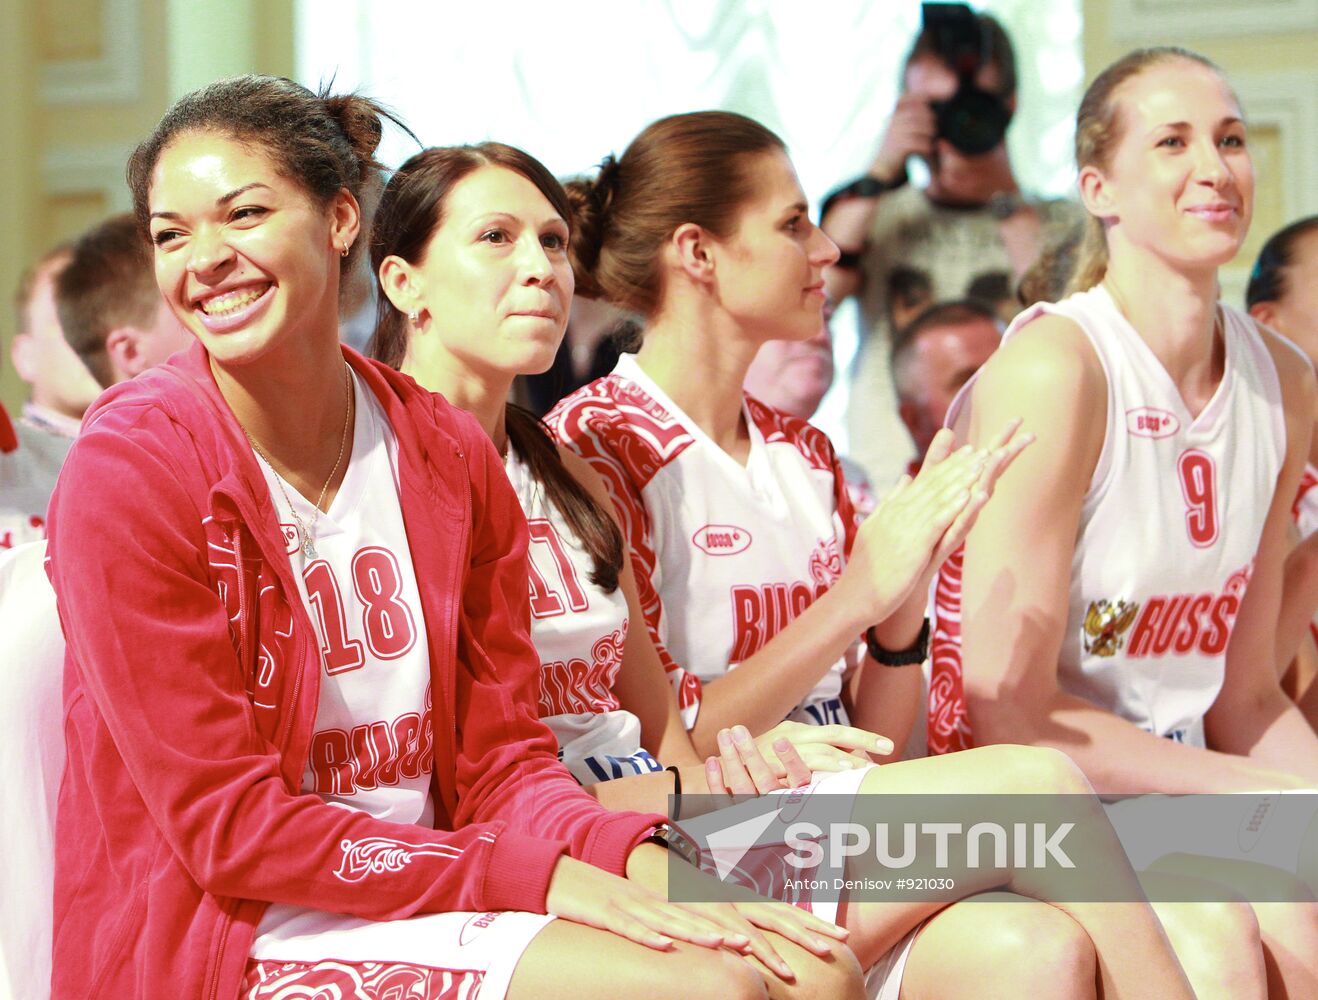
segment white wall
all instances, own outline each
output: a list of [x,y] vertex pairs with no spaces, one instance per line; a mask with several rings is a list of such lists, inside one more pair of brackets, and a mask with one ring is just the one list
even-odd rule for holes
[[[708,108],[740,111],[771,127],[786,140],[808,196],[817,203],[832,187],[864,171],[873,155],[896,96],[901,63],[919,25],[920,7],[916,0],[833,0],[820,4],[767,0],[583,0],[559,5],[517,0],[485,4],[434,3],[421,0],[298,0],[296,17],[298,80],[313,88],[335,76],[335,89],[357,88],[397,109],[426,146],[495,139],[525,148],[561,176],[587,171],[609,152],[619,153],[648,122],[671,113]],[[1014,39],[1020,65],[1020,109],[1008,139],[1023,186],[1038,193],[1063,194],[1070,192],[1072,122],[1082,83],[1080,0],[986,0],[975,5],[998,15]],[[845,448],[842,393],[834,390],[815,419]],[[833,322],[839,363],[847,364],[855,348],[855,316],[845,308]],[[386,162],[397,164],[416,149],[408,140],[393,135],[383,149]]]

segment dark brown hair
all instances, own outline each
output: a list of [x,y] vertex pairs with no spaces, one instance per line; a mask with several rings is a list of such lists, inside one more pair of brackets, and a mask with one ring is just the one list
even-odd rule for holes
[[[997,96],[1007,100],[1016,94],[1018,83],[1017,63],[1010,37],[1000,23],[989,14],[976,13],[983,39],[986,57],[983,65],[995,67],[998,72]],[[947,64],[947,58],[940,49],[937,31],[921,29],[903,63],[900,90],[905,91],[905,76],[912,63],[920,59],[931,58]]]
[[162,299],[154,277],[151,258],[133,215],[126,213],[109,218],[81,236],[74,245],[70,260],[56,278],[55,292],[58,315],[65,338],[103,388],[115,381],[105,343],[110,332],[126,325],[145,329],[154,324]]
[[[377,276],[385,257],[396,256],[415,266],[423,263],[432,236],[442,223],[446,197],[457,183],[482,166],[498,166],[518,173],[537,187],[572,230],[572,210],[562,186],[542,164],[524,151],[499,143],[488,142],[473,146],[430,148],[413,156],[391,177],[376,208],[370,242],[372,265]],[[557,447],[543,423],[528,411],[508,403],[504,415],[510,446],[527,465],[533,478],[544,487],[549,502],[561,513],[593,561],[592,582],[609,593],[616,590],[623,563],[623,542],[616,522],[566,468]],[[382,291],[379,296],[376,328],[367,353],[391,367],[400,368],[406,356],[410,328],[407,320]]]
[[[127,175],[137,221],[144,234],[148,227],[148,197],[152,171],[165,147],[176,137],[187,132],[212,132],[257,145],[268,154],[280,173],[301,186],[318,203],[325,206],[343,188],[360,202],[366,177],[382,167],[374,158],[387,119],[411,134],[394,114],[377,103],[356,94],[330,96],[328,87],[318,94],[286,78],[248,75],[218,81],[178,99],[129,159]],[[343,270],[351,266],[355,253],[340,263]]]
[[[1178,47],[1162,46],[1135,50],[1111,65],[1096,77],[1086,91],[1077,113],[1075,143],[1076,168],[1090,166],[1109,167],[1111,153],[1123,135],[1122,122],[1114,92],[1124,83],[1152,66],[1175,60],[1191,61],[1222,74],[1216,65],[1201,55]],[[1087,221],[1072,273],[1066,289],[1067,293],[1088,290],[1101,282],[1106,273],[1108,256],[1105,228],[1101,220],[1091,215]]]
[[566,187],[573,204],[571,252],[579,294],[608,300],[645,317],[654,315],[663,293],[659,260],[661,246],[681,224],[695,223],[721,239],[732,234],[740,210],[754,192],[754,178],[749,166],[757,155],[786,149],[781,139],[766,127],[742,115],[721,111],[704,111],[665,117],[648,126],[632,141],[620,159],[606,157],[594,179],[570,181]]
[[1262,248],[1252,271],[1246,293],[1246,303],[1249,308],[1261,302],[1279,302],[1289,294],[1289,281],[1287,271],[1294,262],[1294,245],[1299,238],[1311,231],[1318,231],[1318,215],[1314,215],[1293,222],[1269,237]]

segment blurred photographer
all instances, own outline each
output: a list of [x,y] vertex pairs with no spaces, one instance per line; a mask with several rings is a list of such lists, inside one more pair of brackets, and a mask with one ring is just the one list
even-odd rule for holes
[[[1036,202],[1022,192],[1013,173],[1004,137],[1016,106],[1016,61],[1009,37],[997,21],[962,4],[923,4],[923,25],[904,63],[901,93],[869,171],[832,192],[824,203],[822,226],[842,250],[841,260],[826,274],[829,292],[836,302],[855,293],[861,311],[860,347],[851,373],[848,427],[853,456],[865,466],[881,491],[903,472],[916,451],[899,418],[889,362],[894,310],[969,296],[973,287],[990,282],[1010,289],[1034,260],[1042,244],[1045,227],[1072,215],[1065,203]],[[912,155],[926,162],[930,180],[923,190],[908,183],[906,164]],[[927,290],[928,302],[903,304],[903,291],[915,275]]]

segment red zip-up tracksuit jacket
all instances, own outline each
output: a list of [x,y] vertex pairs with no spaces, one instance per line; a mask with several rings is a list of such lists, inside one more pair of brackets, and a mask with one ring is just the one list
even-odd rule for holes
[[401,505],[429,637],[433,707],[435,829],[389,823],[327,804],[300,789],[316,712],[321,671],[318,642],[300,598],[265,481],[240,427],[219,394],[202,347],[196,345],[170,363],[107,392],[89,414],[65,465],[49,513],[49,565],[66,639],[65,730],[69,756],[57,818],[53,998],[236,998],[255,929],[268,902],[278,901],[381,920],[434,911],[543,910],[551,871],[563,852],[621,875],[628,853],[662,817],[605,811],[558,764],[553,735],[537,719],[539,660],[529,639],[525,520],[495,450],[475,420],[404,376],[346,350],[345,356],[381,402],[398,439]]

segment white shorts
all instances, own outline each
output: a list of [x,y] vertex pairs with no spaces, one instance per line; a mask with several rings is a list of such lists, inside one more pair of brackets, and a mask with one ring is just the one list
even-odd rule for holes
[[923,922],[909,932],[870,968],[864,972],[864,980],[866,995],[870,1000],[899,1000],[904,969],[919,932],[924,926]]
[[623,710],[595,713],[564,714],[544,717],[540,720],[552,730],[559,745],[559,758],[581,785],[590,785],[602,781],[661,771],[663,766],[640,744],[641,734],[640,721],[634,714]]
[[[911,930],[864,973],[866,995],[871,1000],[898,1000],[905,966],[922,924]],[[861,783],[874,765],[863,768],[839,772],[815,772],[809,785],[796,791],[819,792],[830,794],[858,794]],[[806,908],[815,915],[836,923],[839,902],[831,900],[813,900]],[[784,790],[776,794],[786,794],[788,790]]]
[[350,1000],[467,1000],[479,994],[480,1000],[502,1000],[523,952],[554,916],[512,911],[483,913],[455,912],[425,914],[399,920],[377,921],[276,905],[270,908],[290,911],[279,915],[274,931],[259,935],[253,946],[242,994],[244,1000],[325,995]]

